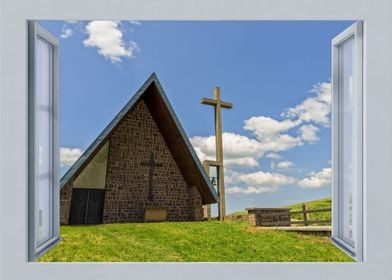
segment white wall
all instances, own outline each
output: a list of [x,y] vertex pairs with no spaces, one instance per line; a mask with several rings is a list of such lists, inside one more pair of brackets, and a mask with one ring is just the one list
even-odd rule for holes
[[[226,0],[162,0],[158,1],[136,0],[110,0],[69,0],[65,1],[45,0],[1,0],[0,41],[0,164],[1,266],[0,279],[131,279],[205,279],[319,279],[392,279],[392,220],[390,216],[392,208],[392,135],[392,0],[250,0],[246,1]],[[26,19],[237,19],[265,19],[288,20],[302,19],[345,20],[365,20],[364,77],[365,100],[364,109],[365,140],[364,144],[365,196],[365,262],[348,264],[265,263],[231,264],[212,263],[208,264],[125,264],[58,264],[26,263],[27,256],[27,33]]]

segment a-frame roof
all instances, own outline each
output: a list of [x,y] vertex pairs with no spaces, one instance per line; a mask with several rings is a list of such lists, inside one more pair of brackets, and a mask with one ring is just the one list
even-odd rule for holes
[[155,73],[153,73],[137,92],[116,116],[99,135],[64,175],[61,179],[59,188],[63,188],[69,181],[74,179],[83,169],[105,143],[124,118],[136,105],[142,98],[147,106],[150,113],[157,125],[169,149],[181,171],[185,179],[189,185],[195,185],[198,189],[202,197],[203,204],[209,204],[218,202],[219,198],[208,177],[188,138],[177,117]]

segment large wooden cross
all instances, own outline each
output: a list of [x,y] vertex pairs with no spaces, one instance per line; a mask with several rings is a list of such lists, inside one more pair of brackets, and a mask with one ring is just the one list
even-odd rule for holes
[[218,183],[218,194],[220,200],[218,206],[218,214],[219,220],[224,220],[225,214],[226,213],[225,204],[224,176],[223,157],[222,131],[221,108],[230,109],[233,107],[232,103],[221,101],[220,96],[220,88],[215,86],[214,93],[214,99],[206,98],[202,98],[201,102],[202,104],[214,106],[215,118],[215,131],[216,153],[216,162],[210,161],[204,162],[205,168],[209,168],[210,165],[217,167]]
[[163,165],[155,162],[155,160],[153,152],[151,152],[150,158],[148,162],[145,162],[141,163],[141,165],[148,166],[150,167],[149,174],[148,198],[151,202],[152,201],[154,200],[153,189],[153,177],[155,169],[155,167],[160,167]]

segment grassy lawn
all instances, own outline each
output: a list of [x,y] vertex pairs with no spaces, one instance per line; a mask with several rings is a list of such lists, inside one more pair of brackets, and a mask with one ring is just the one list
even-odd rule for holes
[[208,221],[204,222],[178,222],[156,223],[105,224],[94,226],[61,226],[61,234],[63,239],[60,244],[42,257],[38,261],[49,262],[89,262],[94,261],[117,262],[234,262],[240,261],[247,262],[308,262],[312,261],[321,262],[345,262],[353,260],[338,249],[325,237],[309,236],[295,233],[267,231],[256,231],[250,230],[245,222],[229,222]]

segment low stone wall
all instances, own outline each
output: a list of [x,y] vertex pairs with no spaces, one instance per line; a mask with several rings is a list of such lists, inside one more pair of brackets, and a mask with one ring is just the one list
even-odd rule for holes
[[249,224],[252,226],[263,226],[267,227],[272,226],[290,226],[290,209],[284,208],[247,208],[248,214]]

